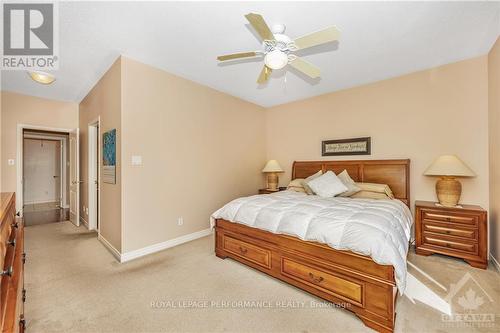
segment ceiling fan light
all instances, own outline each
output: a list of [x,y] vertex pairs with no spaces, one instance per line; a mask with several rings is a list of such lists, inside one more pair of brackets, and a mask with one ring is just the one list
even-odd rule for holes
[[266,54],[265,58],[265,62],[266,66],[270,68],[275,70],[280,69],[286,66],[288,62],[288,56],[283,52],[279,50],[274,50]]
[[32,79],[36,82],[43,84],[50,84],[54,82],[55,81],[55,77],[51,74],[43,72],[37,71],[29,71],[28,73]]

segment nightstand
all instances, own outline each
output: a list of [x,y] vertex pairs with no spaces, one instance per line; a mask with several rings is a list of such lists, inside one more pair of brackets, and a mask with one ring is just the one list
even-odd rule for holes
[[260,194],[270,194],[285,190],[287,189],[282,187],[277,190],[273,191],[268,189],[259,189],[258,192]]
[[436,203],[427,201],[416,201],[415,206],[415,221],[416,253],[420,255],[430,255],[436,253],[461,258],[474,267],[486,269],[487,265],[487,212],[479,206],[471,205],[460,205],[464,208],[438,206]]

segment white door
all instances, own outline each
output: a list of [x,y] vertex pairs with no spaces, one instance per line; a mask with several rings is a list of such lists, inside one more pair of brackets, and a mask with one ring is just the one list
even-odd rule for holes
[[79,168],[79,128],[69,133],[70,163],[70,211],[69,213],[70,217],[70,221],[78,227],[80,223],[79,218],[79,197],[80,189]]
[[88,193],[89,201],[88,207],[89,211],[88,214],[89,230],[98,230],[98,209],[99,173],[98,171],[99,167],[98,138],[99,138],[98,131],[98,125],[94,124],[88,126],[88,137],[89,141],[88,148],[88,159],[89,163],[88,170],[88,187],[89,195]]

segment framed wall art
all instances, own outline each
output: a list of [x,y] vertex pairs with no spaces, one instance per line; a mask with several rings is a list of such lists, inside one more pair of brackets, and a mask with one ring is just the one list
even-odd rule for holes
[[116,129],[111,129],[113,130],[108,131],[103,134],[103,148],[102,152],[103,158],[103,168],[102,181],[105,183],[116,184]]
[[371,155],[371,137],[363,137],[361,138],[342,139],[322,141],[322,156],[331,156],[354,155]]

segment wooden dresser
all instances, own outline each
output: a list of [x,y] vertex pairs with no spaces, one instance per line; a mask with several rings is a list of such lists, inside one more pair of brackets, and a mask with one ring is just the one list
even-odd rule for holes
[[423,201],[416,201],[415,206],[415,221],[416,253],[422,255],[429,255],[435,253],[461,258],[474,267],[486,269],[487,265],[487,212],[479,206],[469,205],[462,205],[463,208],[446,207],[438,206],[433,202]]
[[0,323],[2,333],[9,332],[24,332],[25,325],[24,316],[24,301],[25,297],[24,282],[24,263],[25,259],[24,246],[24,228],[22,219],[16,217],[15,204],[15,193],[0,193],[0,258],[3,269],[0,273]]

